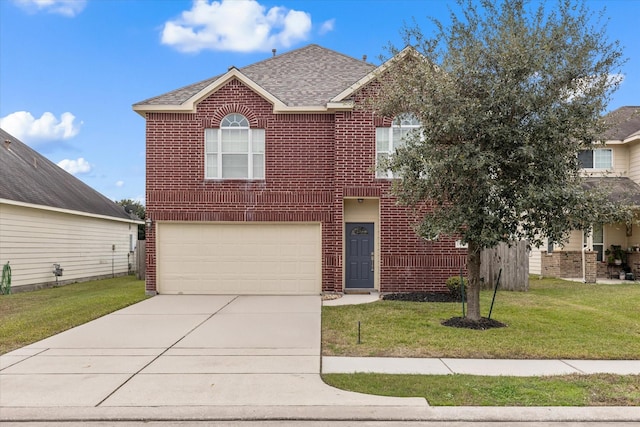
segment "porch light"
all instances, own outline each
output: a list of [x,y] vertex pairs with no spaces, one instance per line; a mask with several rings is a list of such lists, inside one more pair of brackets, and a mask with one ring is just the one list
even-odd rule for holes
[[145,224],[147,228],[149,228],[151,227],[153,222],[150,216],[147,216],[145,220]]

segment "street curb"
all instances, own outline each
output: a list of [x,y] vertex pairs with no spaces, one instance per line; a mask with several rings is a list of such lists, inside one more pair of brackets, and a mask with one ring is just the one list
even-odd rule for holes
[[120,407],[10,408],[3,408],[0,418],[0,422],[76,422],[101,421],[124,422],[147,421],[269,421],[285,420],[324,421],[430,421],[453,422],[623,422],[640,422],[640,407],[407,407],[385,406],[203,406],[199,407]]

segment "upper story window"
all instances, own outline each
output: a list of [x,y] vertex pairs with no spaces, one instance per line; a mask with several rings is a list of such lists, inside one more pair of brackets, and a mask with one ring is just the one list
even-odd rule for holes
[[405,137],[413,130],[420,128],[420,123],[416,117],[412,114],[406,113],[398,116],[392,121],[392,126],[388,128],[384,127],[376,128],[376,178],[394,178],[394,173],[390,170],[380,170],[378,167],[384,159],[386,159],[405,143]]
[[250,129],[248,119],[240,114],[234,113],[226,116],[221,121],[219,129],[205,129],[205,178],[210,179],[265,179],[265,129]]
[[580,150],[578,154],[578,158],[580,165],[582,169],[612,169],[612,149],[594,149],[592,150]]

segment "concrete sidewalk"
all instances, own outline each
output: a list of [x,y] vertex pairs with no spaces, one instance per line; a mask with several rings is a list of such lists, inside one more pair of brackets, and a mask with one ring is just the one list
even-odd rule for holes
[[459,374],[497,376],[549,376],[554,375],[606,373],[624,375],[640,375],[640,360],[520,360],[498,359],[464,359],[442,358],[400,358],[360,357],[330,357],[324,356],[322,360],[322,373],[354,373],[358,372],[367,373],[403,374],[426,375],[442,375]]

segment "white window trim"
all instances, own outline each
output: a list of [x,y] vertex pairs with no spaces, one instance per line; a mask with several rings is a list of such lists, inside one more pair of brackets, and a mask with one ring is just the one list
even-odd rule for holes
[[[204,134],[204,174],[206,180],[241,180],[245,181],[254,180],[265,180],[266,170],[265,149],[261,152],[253,152],[253,145],[254,131],[259,130],[250,128],[250,126],[239,126],[232,129],[248,130],[248,152],[222,152],[222,132],[227,127],[211,128],[205,129]],[[247,169],[247,177],[243,177],[223,178],[222,162],[223,154],[239,154],[248,156]],[[215,131],[217,148],[216,153],[216,164],[217,176],[208,176],[208,154],[210,154],[207,150],[207,130],[213,130]],[[262,155],[262,165],[263,177],[253,177],[254,171],[254,156],[259,154]],[[266,145],[266,141],[262,142]],[[247,121],[246,117],[242,116]]]

